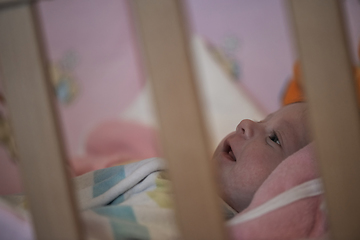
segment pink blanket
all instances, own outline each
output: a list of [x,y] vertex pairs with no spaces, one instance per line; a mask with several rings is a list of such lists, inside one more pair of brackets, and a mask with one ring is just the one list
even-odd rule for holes
[[[280,194],[285,192],[295,187],[308,182],[312,185],[312,182],[321,183],[316,165],[314,149],[314,144],[312,143],[289,157],[280,164],[262,185],[256,193],[253,200],[248,208],[232,220],[231,234],[234,239],[243,240],[250,240],[254,239],[259,240],[263,239],[272,240],[287,240],[305,238],[315,238],[323,236],[327,230],[326,218],[324,208],[323,194],[319,192],[310,197],[305,197],[269,212],[249,220],[246,220],[240,223],[236,223],[236,218],[244,218],[245,215],[252,211],[259,210],[261,206]],[[281,200],[275,200],[275,204]]]
[[156,131],[149,127],[133,122],[121,120],[118,119],[105,121],[94,128],[87,137],[84,144],[84,155],[73,158],[70,161],[72,165],[75,177],[88,172],[121,164],[131,161],[140,160],[153,157],[156,157],[160,155],[157,144],[157,138]]

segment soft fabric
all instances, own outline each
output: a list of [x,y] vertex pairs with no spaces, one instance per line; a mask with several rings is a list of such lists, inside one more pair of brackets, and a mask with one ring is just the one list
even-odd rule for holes
[[159,171],[165,169],[164,161],[158,158],[153,158],[130,164],[104,169],[89,173],[79,177],[76,180],[81,208],[84,210],[83,215],[88,235],[95,239],[103,240],[110,239],[176,239],[178,235],[174,218],[169,186],[169,182],[164,176],[164,172]]
[[[166,165],[160,158],[153,158],[129,164],[98,170],[75,178],[75,182],[84,224],[89,239],[180,239],[175,222],[169,181],[164,177]],[[282,162],[267,179],[256,193],[249,207],[244,211],[228,221],[228,227],[232,239],[241,240],[257,240],[266,239],[283,240],[314,238],[323,236],[327,230],[325,214],[323,208],[323,197],[321,193],[321,182],[318,178],[317,168],[315,162],[313,145],[308,145]],[[13,222],[5,222],[5,227],[8,231],[0,234],[0,239],[3,239],[1,234],[14,234],[13,230],[18,228],[25,237],[20,239],[29,239],[30,229],[25,217],[20,218],[14,213]],[[275,205],[284,200],[281,194],[309,190],[308,186],[315,186],[315,190],[311,188],[310,195],[301,193],[302,197],[291,201],[280,207]],[[236,219],[246,216],[266,205],[275,206],[272,210],[261,214],[241,222],[237,224]],[[2,209],[0,203],[0,219],[6,219],[11,212],[7,209]],[[226,219],[231,218],[235,213],[226,205],[225,212]],[[7,215],[1,216],[5,210]],[[276,200],[278,196],[282,200]]]
[[24,206],[20,206],[24,202],[22,197],[19,196],[5,197],[4,196],[0,198],[0,240],[30,240],[34,239],[33,235],[33,231],[30,222],[30,218],[28,212],[24,210]]
[[72,158],[70,162],[71,162],[75,176],[79,176],[88,172],[121,164],[131,161],[145,159],[159,156],[160,154],[157,144],[157,136],[155,130],[147,126],[131,121],[117,119],[115,120],[108,120],[101,123],[91,130],[85,138],[83,150],[82,154]]
[[[323,194],[318,194],[312,197],[306,197],[250,220],[237,224],[231,226],[231,234],[234,239],[243,240],[261,239],[286,240],[315,237],[319,237],[325,234],[327,229],[326,220],[323,203]],[[299,186],[312,180],[316,181],[319,176],[317,169],[313,144],[310,144],[286,159],[277,167],[257,191],[249,207],[233,219],[236,219],[265,204],[280,194]]]
[[[170,193],[169,181],[164,177],[164,173],[165,166],[164,161],[158,158],[152,158],[130,164],[103,169],[88,173],[74,179],[82,213],[82,217],[88,239],[95,240],[136,239],[178,239],[178,233],[174,217],[173,206]],[[11,208],[0,208],[0,223],[4,226],[0,226],[0,229],[9,228],[6,232],[0,232],[0,239],[19,239],[33,239],[28,222],[24,216],[18,217],[16,213],[21,205],[23,208],[27,203],[23,201],[16,209],[16,211],[7,211]],[[9,216],[10,213],[11,218],[7,221],[3,220]],[[13,232],[18,227],[19,233]],[[0,203],[4,202],[4,200],[0,200]]]

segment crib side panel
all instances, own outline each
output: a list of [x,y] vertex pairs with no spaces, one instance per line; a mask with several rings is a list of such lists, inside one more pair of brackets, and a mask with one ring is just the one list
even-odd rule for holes
[[309,102],[310,115],[317,147],[317,152],[326,191],[326,203],[329,211],[331,232],[332,239],[360,239],[360,233],[359,223],[360,219],[360,189],[358,185],[360,181],[360,121],[358,108],[356,100],[355,82],[346,40],[340,2],[336,0],[290,0],[293,13],[293,17],[297,38],[303,76],[307,98]]
[[24,185],[36,232],[37,239],[82,239],[81,228],[75,200],[68,170],[65,163],[65,156],[52,97],[53,93],[50,88],[45,62],[43,47],[40,39],[38,22],[36,18],[36,8],[31,4],[22,4],[0,9],[0,63],[2,78],[4,84],[8,107],[16,141]]

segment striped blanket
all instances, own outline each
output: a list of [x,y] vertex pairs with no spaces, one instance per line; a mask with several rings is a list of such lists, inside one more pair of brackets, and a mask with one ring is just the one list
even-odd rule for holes
[[90,239],[103,239],[101,240],[114,239],[177,239],[178,234],[174,217],[173,206],[170,193],[170,185],[165,176],[165,165],[164,161],[158,158],[152,158],[130,164],[103,169],[88,173],[74,179],[78,193],[78,197],[83,214],[87,234]]
[[[170,183],[165,176],[165,164],[163,160],[159,158],[150,158],[142,161],[114,167],[93,171],[75,178],[74,181],[78,196],[78,200],[87,238],[93,240],[142,239],[179,239],[175,221],[173,207],[170,190]],[[28,214],[26,201],[23,196],[10,196],[12,197],[0,198],[0,239],[34,239],[30,218]]]

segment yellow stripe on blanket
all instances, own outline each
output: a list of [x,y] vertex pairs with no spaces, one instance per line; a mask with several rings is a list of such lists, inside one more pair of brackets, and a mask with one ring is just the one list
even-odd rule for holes
[[156,185],[156,189],[152,191],[147,192],[147,194],[153,201],[157,203],[159,207],[164,208],[169,208],[173,209],[175,207],[174,206],[171,195],[172,194],[170,181],[166,178],[166,172],[161,172],[157,177],[156,182],[155,180]]

